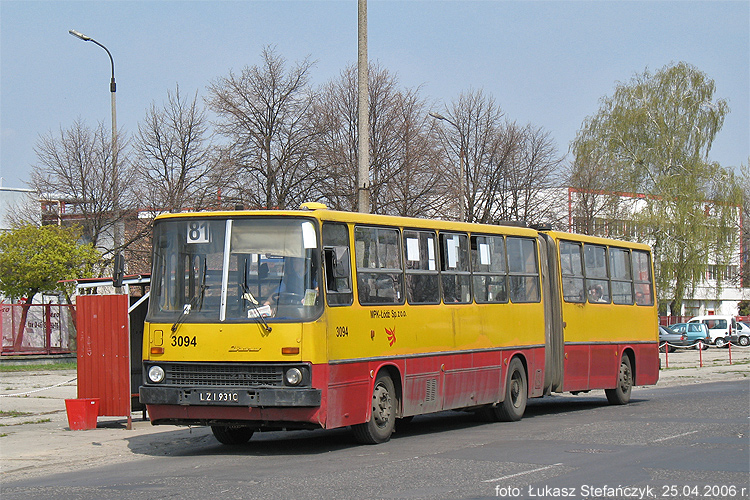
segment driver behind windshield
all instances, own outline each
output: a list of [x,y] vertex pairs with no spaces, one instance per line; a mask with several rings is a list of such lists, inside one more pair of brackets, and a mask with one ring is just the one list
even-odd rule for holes
[[[305,285],[305,259],[297,257],[285,257],[282,278],[279,284],[270,294],[264,304],[269,305],[279,301],[281,299],[288,303],[304,303],[306,295],[307,289]],[[317,289],[314,277],[313,278],[312,288]]]

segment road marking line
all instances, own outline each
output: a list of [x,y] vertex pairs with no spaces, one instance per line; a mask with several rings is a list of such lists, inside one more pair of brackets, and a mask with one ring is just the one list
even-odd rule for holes
[[658,439],[653,440],[653,442],[661,442],[667,440],[685,436],[692,434],[694,434],[703,431],[697,430],[693,431],[692,431],[676,435]]
[[554,467],[563,465],[563,463],[557,463],[548,466],[535,469],[510,475],[483,481],[484,482],[495,482],[504,480],[528,474],[545,470],[550,469]]

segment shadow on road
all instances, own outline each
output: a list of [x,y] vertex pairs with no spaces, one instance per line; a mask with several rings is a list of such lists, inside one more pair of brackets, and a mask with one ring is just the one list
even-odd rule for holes
[[[254,456],[317,455],[348,448],[363,446],[356,442],[349,428],[290,431],[257,432],[249,442],[243,445],[229,446],[218,443],[208,427],[178,428],[164,427],[164,432],[153,432],[127,438],[128,446],[133,453],[151,456],[209,456],[213,455],[228,456]],[[447,411],[434,414],[417,416],[410,422],[398,422],[392,441],[423,435],[445,433],[488,425],[513,425],[506,423],[489,422],[476,412],[466,411]],[[555,396],[530,400],[524,416],[524,420],[543,418],[565,413],[584,411],[610,406],[603,394],[599,396]],[[639,399],[633,399],[630,404],[638,403]]]

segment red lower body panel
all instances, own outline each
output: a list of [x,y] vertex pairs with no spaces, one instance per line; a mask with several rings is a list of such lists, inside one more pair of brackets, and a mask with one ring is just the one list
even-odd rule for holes
[[610,389],[616,387],[622,355],[626,354],[631,356],[631,367],[635,375],[635,385],[654,385],[658,379],[659,361],[657,343],[644,343],[640,344],[569,344],[565,345],[564,376],[564,392],[598,389]]
[[[495,403],[504,399],[508,363],[513,356],[519,356],[527,368],[529,397],[543,396],[544,390],[545,352],[543,346],[526,349],[500,349],[437,355],[365,360],[312,366],[312,386],[321,390],[321,405],[317,407],[244,407],[169,405],[148,405],[149,414],[155,423],[223,420],[228,421],[245,421],[271,426],[294,427],[290,423],[333,428],[368,422],[371,413],[374,378],[380,371],[386,370],[393,380],[401,404],[400,417]],[[614,388],[617,384],[620,362],[623,355],[629,355],[634,362],[635,385],[653,385],[658,380],[659,360],[657,344],[639,344],[578,344],[565,346],[563,390],[567,392]]]

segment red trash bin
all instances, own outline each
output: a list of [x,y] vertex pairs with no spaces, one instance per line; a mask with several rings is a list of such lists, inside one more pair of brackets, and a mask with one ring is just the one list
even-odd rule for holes
[[65,403],[70,430],[82,430],[95,429],[97,426],[97,419],[99,410],[100,398],[82,398],[78,399],[66,399]]

